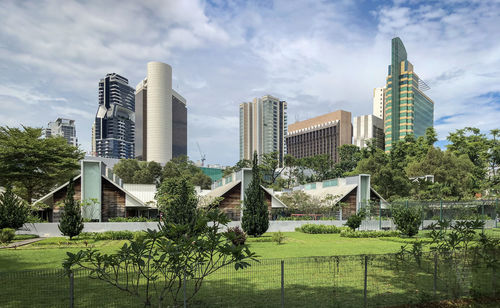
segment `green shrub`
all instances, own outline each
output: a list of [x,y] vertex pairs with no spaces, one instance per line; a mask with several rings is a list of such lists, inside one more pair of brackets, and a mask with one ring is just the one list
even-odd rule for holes
[[12,186],[8,185],[6,191],[0,194],[0,229],[5,228],[10,228],[17,229],[21,228],[28,218],[30,212],[27,203],[14,194],[12,190]]
[[393,220],[396,225],[398,230],[400,230],[402,234],[411,237],[419,233],[419,227],[422,222],[422,210],[416,207],[394,206],[392,209]]
[[58,226],[59,229],[63,235],[67,236],[71,239],[81,233],[84,227],[83,220],[81,214],[81,210],[79,201],[75,201],[74,196],[74,185],[73,180],[70,180],[67,190],[66,198],[64,202],[64,209],[61,215],[60,222]]
[[155,222],[159,221],[159,220],[155,218],[139,217],[114,217],[116,218],[111,218],[107,221],[112,222]]
[[283,243],[285,239],[285,238],[284,234],[280,231],[279,231],[275,233],[274,233],[272,237],[273,242],[275,242],[279,245]]
[[140,232],[134,232],[133,235],[133,240],[134,240],[138,242],[143,242],[147,237],[147,232],[143,231],[138,231]]
[[333,234],[340,233],[341,231],[347,229],[343,227],[338,227],[331,225],[308,224],[307,224],[305,224],[295,229],[296,231],[311,234]]
[[360,209],[360,211],[359,212],[355,214],[350,216],[347,220],[346,225],[353,231],[359,228],[362,222],[366,215],[366,213],[364,209]]
[[347,231],[342,231],[340,234],[341,237],[354,238],[368,238],[387,237],[397,237],[401,234],[400,233],[399,231],[359,231],[345,230]]
[[5,244],[9,243],[14,239],[15,235],[15,230],[11,228],[5,228],[0,230],[0,242]]
[[[146,233],[143,231],[136,232],[128,231],[107,231],[103,232],[85,232],[80,234],[77,238],[80,239],[93,239],[97,241],[102,240],[130,240],[134,239],[135,234],[140,233]],[[138,238],[141,235],[137,235]]]

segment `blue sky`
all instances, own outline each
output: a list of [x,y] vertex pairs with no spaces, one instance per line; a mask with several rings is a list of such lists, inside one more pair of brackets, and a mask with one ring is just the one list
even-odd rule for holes
[[449,131],[468,126],[479,127],[484,133],[500,125],[500,1],[241,1],[73,1],[4,1],[0,4],[0,125],[18,126],[23,125],[42,127],[59,116],[76,119],[78,137],[83,150],[90,150],[91,125],[97,109],[97,83],[106,73],[115,72],[127,77],[133,87],[145,77],[147,61],[163,61],[173,66],[174,88],[186,98],[188,103],[188,153],[192,160],[199,160],[197,141],[206,154],[208,163],[234,164],[239,158],[238,104],[269,93],[288,102],[288,118],[290,123],[339,109],[351,111],[355,116],[372,113],[372,88],[384,85],[390,57],[390,40],[395,35],[401,37],[417,73],[432,88],[427,93],[435,102],[435,123],[442,145]]

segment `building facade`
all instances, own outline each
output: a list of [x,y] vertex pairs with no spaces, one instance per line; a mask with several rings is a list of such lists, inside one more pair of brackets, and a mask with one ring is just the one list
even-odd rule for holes
[[147,77],[137,85],[135,93],[136,115],[136,135],[135,152],[137,158],[148,161],[154,161],[164,164],[176,156],[187,155],[187,113],[186,100],[178,93],[172,89],[172,69],[170,65],[159,62],[149,62],[147,65]]
[[258,155],[277,152],[280,165],[282,165],[286,149],[285,139],[287,132],[287,103],[267,94],[261,98],[256,98],[251,102],[247,102],[240,104],[240,159],[253,159],[253,154],[255,150]]
[[64,138],[67,140],[68,144],[72,145],[76,147],[78,146],[78,140],[76,136],[76,132],[75,121],[69,119],[59,118],[53,122],[49,122],[47,127],[45,130],[45,136],[46,138],[54,136],[59,136]]
[[377,116],[371,115],[364,115],[362,116],[354,117],[353,122],[353,144],[361,148],[366,147],[368,142],[372,142],[377,147],[383,150],[384,148],[384,129],[383,120]]
[[127,79],[115,73],[107,74],[105,78],[101,79],[99,83],[99,105],[93,127],[92,139],[94,151],[96,156],[123,159],[134,158],[135,120],[135,110],[134,89],[129,86]]
[[329,155],[332,160],[338,162],[338,149],[341,145],[348,144],[352,144],[352,134],[351,113],[343,110],[339,110],[330,113],[306,120],[294,123],[288,126],[288,134],[286,140],[287,150],[289,154],[296,158],[310,157],[323,154]]
[[373,94],[373,115],[381,119],[385,118],[384,117],[384,112],[385,92],[385,87],[379,87],[374,89]]
[[433,127],[434,102],[422,92],[430,88],[415,74],[413,65],[407,60],[407,53],[403,44],[400,38],[397,37],[392,39],[392,59],[388,69],[388,73],[385,94],[384,122],[385,142],[385,150],[390,151],[394,143],[400,139],[404,139],[406,135],[412,134],[417,137],[425,135],[425,130],[429,127]]

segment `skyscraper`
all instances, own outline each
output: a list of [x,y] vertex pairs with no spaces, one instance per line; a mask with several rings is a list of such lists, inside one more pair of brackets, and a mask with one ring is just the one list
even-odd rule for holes
[[343,110],[333,112],[295,123],[289,125],[286,141],[288,154],[296,158],[312,157],[318,155],[327,154],[334,162],[338,162],[338,150],[340,146],[352,143],[352,134],[351,113]]
[[164,164],[176,156],[187,155],[187,113],[186,100],[178,93],[172,89],[172,69],[170,65],[159,62],[149,62],[147,65],[147,77],[137,85],[135,93],[136,115],[135,114],[136,126],[136,143],[135,145],[136,157],[143,160],[154,161]]
[[407,60],[407,54],[404,46],[400,38],[397,37],[392,39],[392,60],[389,66],[385,94],[384,122],[385,140],[385,150],[390,151],[393,145],[397,140],[404,139],[406,135],[413,134],[417,137],[425,135],[425,130],[433,125],[434,102],[422,92],[430,88],[415,74],[413,65]]
[[240,103],[240,159],[252,160],[254,151],[257,151],[258,155],[277,152],[280,165],[282,165],[284,156],[286,152],[285,143],[285,139],[287,127],[287,103],[267,94],[261,98],[256,98],[251,102]]
[[362,116],[354,117],[353,124],[353,144],[361,148],[366,147],[368,141],[372,142],[377,147],[384,150],[384,129],[383,120],[377,116],[371,115],[364,115]]
[[78,146],[78,140],[76,136],[76,132],[75,121],[70,119],[58,118],[56,121],[50,122],[45,130],[45,137],[58,136],[64,137],[70,145]]
[[384,93],[385,87],[379,87],[374,89],[373,94],[373,115],[381,119],[383,119],[384,115],[384,105],[385,97]]
[[127,79],[115,73],[105,75],[107,76],[99,81],[99,106],[97,112],[93,129],[93,137],[95,144],[95,151],[97,156],[115,158],[134,158],[134,146],[135,124],[134,113],[135,109],[134,90],[128,83]]

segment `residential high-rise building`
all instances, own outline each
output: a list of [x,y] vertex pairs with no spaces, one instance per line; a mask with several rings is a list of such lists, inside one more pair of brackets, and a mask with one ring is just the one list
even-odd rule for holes
[[75,121],[70,119],[58,118],[56,121],[50,122],[45,130],[45,137],[58,136],[64,137],[70,145],[78,146],[78,141],[76,136],[76,132]]
[[134,158],[135,119],[134,114],[135,109],[134,90],[128,83],[127,79],[115,73],[111,73],[106,75],[99,83],[99,105],[96,116],[93,129],[93,136],[96,156],[123,159]]
[[384,149],[384,129],[383,120],[377,116],[371,115],[364,115],[362,116],[354,117],[353,124],[353,144],[361,148],[366,147],[368,141],[374,143],[375,146],[381,149]]
[[135,93],[136,115],[135,113],[136,133],[135,153],[137,158],[148,161],[154,161],[164,164],[176,156],[187,155],[187,114],[186,99],[172,89],[172,69],[170,65],[159,62],[149,62],[147,65],[147,77],[137,85]]
[[323,154],[327,154],[333,161],[338,162],[338,148],[345,144],[352,144],[352,134],[351,113],[343,110],[333,112],[295,123],[288,126],[288,134],[286,140],[287,149],[289,154],[296,158],[310,157]]
[[255,150],[258,155],[270,153],[274,152],[278,152],[278,158],[281,166],[283,163],[284,156],[286,152],[285,141],[287,126],[287,103],[277,98],[270,95],[266,95],[261,98],[256,98],[251,102],[240,103],[240,159],[253,159],[253,154]]
[[400,139],[404,139],[406,135],[413,134],[417,137],[425,135],[425,130],[429,127],[433,127],[434,102],[422,92],[430,88],[415,74],[413,65],[407,60],[407,54],[404,46],[400,38],[397,37],[392,39],[392,60],[389,66],[385,94],[384,122],[385,140],[385,150],[390,151],[394,143]]
[[373,115],[381,119],[383,119],[384,115],[384,107],[385,97],[384,93],[385,91],[385,87],[379,87],[374,89],[373,94]]

